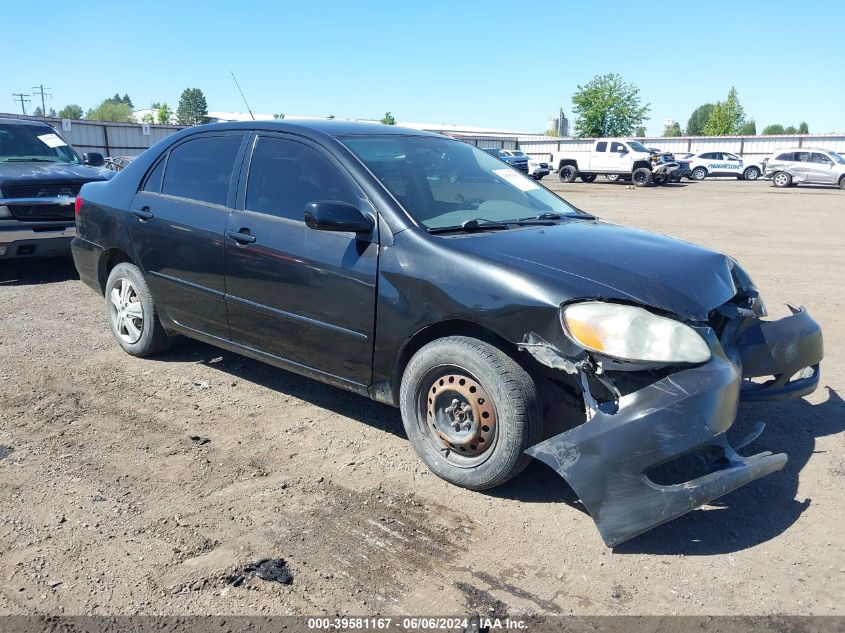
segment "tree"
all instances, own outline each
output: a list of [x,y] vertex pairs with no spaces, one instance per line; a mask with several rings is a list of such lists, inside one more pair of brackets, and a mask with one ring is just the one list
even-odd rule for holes
[[583,137],[629,136],[644,122],[650,109],[648,104],[642,105],[639,95],[639,89],[632,83],[625,83],[619,74],[611,73],[595,77],[585,86],[579,85],[572,99],[574,105],[573,110],[576,116],[575,127],[576,136]]
[[683,135],[683,132],[678,122],[674,122],[673,124],[665,128],[663,133],[663,137],[679,137]]
[[148,112],[141,117],[141,122],[143,123],[152,124],[156,121],[155,120],[152,113]]
[[124,93],[123,97],[119,100],[123,103],[127,105],[132,109],[134,109],[134,106],[132,101],[128,94]]
[[709,119],[715,106],[711,103],[705,103],[694,110],[688,121],[687,128],[687,134],[691,136],[698,136],[702,135],[704,127]]
[[60,118],[72,119],[77,120],[82,119],[83,115],[83,110],[79,105],[73,104],[68,104],[59,111],[57,116]]
[[559,133],[557,129],[555,128],[550,128],[545,132],[545,136],[554,137],[558,137]]
[[160,124],[165,125],[170,124],[173,115],[172,111],[166,103],[159,104],[154,104],[158,107],[155,108],[156,114],[156,122]]
[[640,126],[636,128],[635,136],[638,137],[645,137],[647,134],[646,129],[644,126]]
[[763,135],[783,135],[785,132],[784,126],[780,124],[772,124],[765,127],[762,132]]
[[281,120],[285,118],[285,114],[283,113],[278,113],[280,114],[275,114],[273,115],[274,119],[279,120]]
[[186,88],[181,95],[176,114],[179,124],[192,126],[201,124],[206,122],[208,118],[207,102],[201,90],[197,88]]
[[708,136],[721,136],[734,135],[738,134],[745,122],[745,118],[744,111],[738,100],[736,89],[732,87],[725,102],[718,102],[714,107],[709,119],[702,130],[702,134]]
[[798,133],[801,134],[809,134],[809,128],[807,123],[802,121],[799,125],[798,129]]
[[55,118],[57,115],[55,109],[51,107],[47,116]]
[[100,105],[95,108],[89,109],[84,118],[94,120],[116,122],[134,122],[132,111],[130,106],[120,101],[115,101],[112,99],[106,99]]
[[793,135],[798,133],[797,127],[790,125],[784,131],[785,134],[788,134]]
[[389,125],[396,125],[396,121],[392,114],[388,110],[385,114],[380,121],[382,124]]
[[754,136],[757,134],[756,129],[756,122],[752,119],[745,122],[740,129],[738,133],[743,136]]
[[44,113],[41,107],[42,106],[37,106],[33,112],[33,116],[44,116]]

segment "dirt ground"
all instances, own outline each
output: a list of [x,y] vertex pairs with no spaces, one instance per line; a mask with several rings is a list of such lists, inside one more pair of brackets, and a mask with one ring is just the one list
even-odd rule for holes
[[[751,449],[789,453],[787,468],[611,550],[604,546],[593,524],[562,479],[538,462],[503,488],[483,494],[452,487],[426,471],[407,442],[396,409],[188,340],[154,361],[130,358],[114,343],[107,328],[102,300],[79,282],[70,260],[0,262],[0,448],[0,488],[0,614],[49,613],[74,614],[444,614],[479,613],[676,614],[845,614],[845,558],[842,523],[845,507],[845,405],[839,394],[845,389],[845,192],[807,187],[780,191],[763,182],[702,182],[641,190],[603,182],[562,185],[550,178],[542,181],[577,205],[606,219],[674,235],[736,256],[755,279],[773,316],[786,315],[785,301],[804,303],[824,328],[827,357],[822,367],[822,388],[803,401],[741,406],[737,436],[760,419],[769,425]],[[236,583],[242,566],[267,558],[284,558],[294,579],[288,586],[251,577]]]

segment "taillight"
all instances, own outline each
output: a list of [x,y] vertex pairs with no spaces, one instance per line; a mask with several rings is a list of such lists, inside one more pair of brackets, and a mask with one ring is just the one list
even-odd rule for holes
[[81,209],[82,205],[82,199],[80,195],[77,195],[74,206],[75,215],[78,215]]

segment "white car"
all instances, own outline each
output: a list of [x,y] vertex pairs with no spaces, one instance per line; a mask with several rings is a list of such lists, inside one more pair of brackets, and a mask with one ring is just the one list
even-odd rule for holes
[[516,150],[504,149],[503,152],[511,156],[518,157],[524,157],[528,159],[528,175],[538,181],[550,173],[549,163],[528,155],[520,150]]
[[762,174],[762,168],[760,163],[754,162],[747,163],[740,157],[732,153],[721,151],[708,151],[683,155],[682,159],[689,162],[691,170],[690,179],[695,180],[702,180],[708,177],[733,177],[743,180],[757,180]]

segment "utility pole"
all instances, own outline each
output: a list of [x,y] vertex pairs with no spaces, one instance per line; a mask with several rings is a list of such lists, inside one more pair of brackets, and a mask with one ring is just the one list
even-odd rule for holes
[[[33,96],[37,96],[40,94],[41,99],[42,103],[42,115],[46,117],[47,113],[45,101],[45,96],[48,96],[52,98],[52,94],[46,93],[43,85],[38,85],[40,86],[33,87]],[[49,91],[50,88],[45,89]],[[35,92],[37,88],[39,91]]]
[[29,103],[31,100],[25,97],[31,96],[24,93],[11,93],[14,98],[21,103],[22,111],[23,115],[26,115],[26,110],[25,103]]

